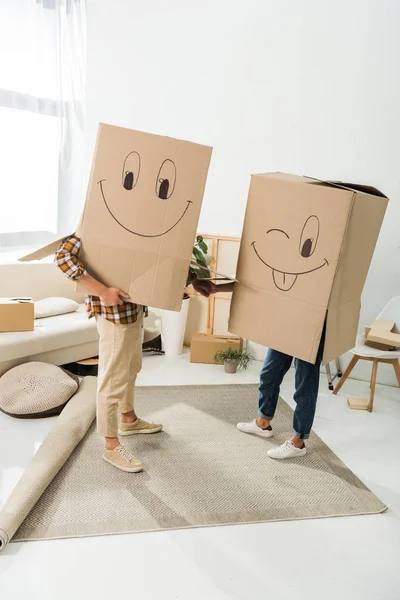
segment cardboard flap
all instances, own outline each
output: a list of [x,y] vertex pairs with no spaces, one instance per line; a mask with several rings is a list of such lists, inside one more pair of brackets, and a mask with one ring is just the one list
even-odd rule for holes
[[56,253],[61,245],[63,241],[72,235],[75,235],[80,238],[80,230],[82,223],[84,211],[82,211],[77,227],[74,233],[70,233],[33,252],[18,259],[19,262],[25,262],[38,261],[49,256]]
[[329,186],[354,192],[359,192],[379,197],[388,198],[381,191],[374,187],[365,185],[345,182],[328,180],[321,180],[307,176],[305,176],[310,184],[316,184]]
[[336,185],[352,191],[356,191],[371,195],[386,198],[388,197],[375,187],[359,184],[350,183],[344,182],[328,181],[327,183],[335,186]]
[[0,298],[0,304],[12,304],[31,303],[33,301],[31,297],[27,297],[23,298],[22,297],[20,298]]
[[295,175],[279,172],[275,172],[273,173],[262,173],[255,175],[258,177],[279,180],[286,183],[307,184],[322,185],[320,186],[332,187],[354,192],[359,192],[379,197],[388,198],[381,191],[374,187],[361,184],[344,182],[331,180],[322,180],[314,177],[303,175],[304,176]]
[[19,262],[26,262],[37,261],[56,253],[59,248],[64,240],[70,236],[65,236],[33,252],[18,259]]
[[220,273],[213,269],[208,265],[204,267],[205,266],[192,259],[189,264],[203,269],[207,269],[211,273],[217,276],[217,278],[215,277],[197,277],[198,280],[213,280],[218,278],[231,282],[237,282],[237,280],[224,274]]

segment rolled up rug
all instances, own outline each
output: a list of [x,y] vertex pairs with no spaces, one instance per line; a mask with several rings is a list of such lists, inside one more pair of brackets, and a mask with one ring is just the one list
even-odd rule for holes
[[87,377],[82,381],[78,391],[67,404],[41,445],[8,499],[0,514],[0,552],[5,548],[36,503],[87,432],[95,417],[96,411],[96,377]]

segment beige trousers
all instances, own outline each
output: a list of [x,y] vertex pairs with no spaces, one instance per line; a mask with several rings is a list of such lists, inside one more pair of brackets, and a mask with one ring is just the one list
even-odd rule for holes
[[100,435],[106,437],[118,437],[118,411],[122,413],[130,412],[134,407],[134,392],[136,377],[142,367],[142,339],[143,317],[142,311],[140,311],[137,322],[126,325],[113,323],[100,316],[96,317],[97,327],[100,338],[99,343],[99,359],[97,397],[97,430]]

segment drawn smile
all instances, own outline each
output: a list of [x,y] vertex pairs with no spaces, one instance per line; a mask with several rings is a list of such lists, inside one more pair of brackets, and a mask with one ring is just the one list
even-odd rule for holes
[[130,229],[121,223],[116,217],[113,213],[109,206],[105,197],[103,187],[103,183],[107,179],[103,179],[98,182],[99,184],[103,200],[108,211],[113,218],[122,228],[131,233],[138,236],[146,238],[155,238],[163,236],[168,233],[177,226],[184,217],[190,206],[194,202],[188,201],[185,209],[179,219],[170,227],[161,233],[156,234],[152,235],[136,232]]
[[255,241],[253,241],[251,245],[255,253],[260,261],[266,266],[272,270],[273,278],[275,286],[282,291],[290,291],[296,282],[299,275],[303,275],[311,273],[329,265],[328,260],[324,258],[324,262],[319,266],[315,268],[305,271],[295,273],[291,272],[285,272],[275,268],[264,261],[258,252],[256,248]]

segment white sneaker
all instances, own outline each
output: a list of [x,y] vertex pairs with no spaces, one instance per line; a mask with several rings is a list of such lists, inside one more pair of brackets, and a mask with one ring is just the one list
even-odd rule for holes
[[284,459],[298,457],[306,455],[306,447],[301,448],[297,448],[290,440],[286,440],[282,445],[272,449],[267,452],[267,454],[270,458],[277,459]]
[[268,429],[264,430],[258,426],[256,420],[252,420],[254,421],[243,423],[238,423],[237,428],[244,433],[253,434],[260,436],[264,438],[269,438],[273,437],[273,431]]

